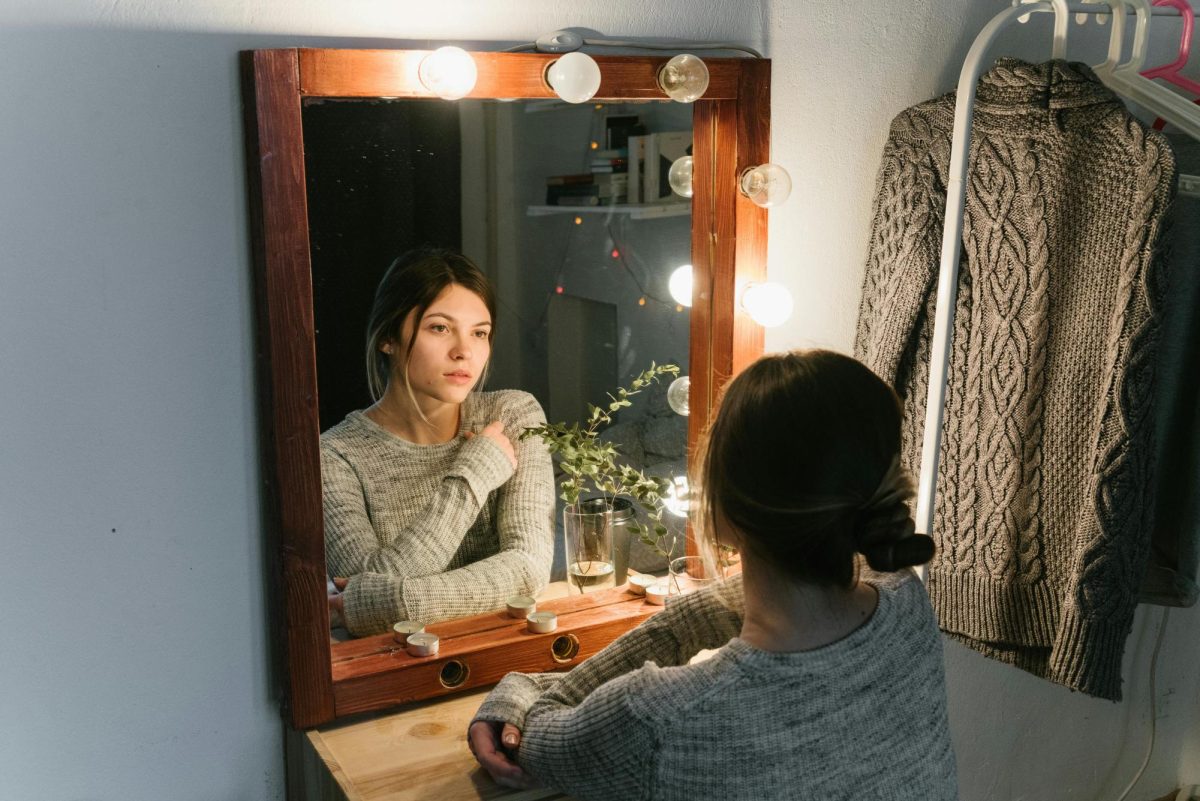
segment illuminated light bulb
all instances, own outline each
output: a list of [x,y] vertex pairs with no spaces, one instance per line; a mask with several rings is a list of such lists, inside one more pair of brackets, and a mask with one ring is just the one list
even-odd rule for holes
[[674,161],[670,168],[668,175],[669,184],[675,193],[683,197],[690,198],[693,194],[693,156],[684,156]]
[[564,293],[564,287],[560,285],[555,288],[556,294],[560,294],[560,295]]
[[701,97],[709,86],[709,71],[702,59],[690,54],[680,54],[669,60],[660,70],[657,77],[658,83],[663,92],[677,102],[690,103]]
[[681,304],[677,304],[676,309],[674,309],[678,312],[682,312],[683,311],[685,307]]
[[673,271],[669,279],[668,288],[671,297],[684,306],[690,307],[692,303],[693,281],[693,268],[691,264],[685,264]]
[[646,304],[646,299],[644,296],[639,298],[638,303],[639,306],[643,306],[643,308]]
[[604,105],[600,103],[596,103],[594,108],[598,110],[603,109]]
[[463,49],[451,45],[436,50],[422,59],[418,69],[418,77],[423,86],[443,99],[452,100],[462,98],[471,92],[477,81],[477,69],[473,58]]
[[578,225],[582,224],[583,220],[581,216],[577,216],[574,218],[574,222],[577,226]]
[[546,81],[559,97],[568,103],[582,103],[591,99],[599,89],[601,78],[600,68],[593,58],[578,51],[564,54],[549,65],[545,75]]
[[742,194],[758,206],[766,208],[780,205],[789,197],[792,187],[790,176],[784,168],[775,164],[769,163],[748,168],[743,172],[739,180],[739,188]]
[[663,505],[666,510],[678,517],[686,517],[690,509],[691,497],[687,476],[677,476],[672,478],[663,497]]
[[619,258],[619,252],[616,248],[611,251],[611,256],[614,260],[615,259]]
[[764,327],[774,327],[780,325],[790,317],[793,310],[793,300],[786,287],[776,282],[750,283],[743,291],[741,305],[753,320]]
[[590,144],[590,148],[593,150],[597,150],[599,147],[599,143],[593,140]]
[[675,379],[667,389],[667,402],[671,409],[681,416],[689,416],[689,409],[690,377],[682,376]]

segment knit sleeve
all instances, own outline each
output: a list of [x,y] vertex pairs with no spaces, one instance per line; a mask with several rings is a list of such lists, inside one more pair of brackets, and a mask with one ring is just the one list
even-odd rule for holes
[[493,555],[451,571],[410,578],[405,582],[403,597],[410,619],[429,622],[474,614],[502,607],[507,599],[518,594],[535,594],[548,584],[553,556],[553,516],[555,507],[553,477],[550,455],[542,441],[536,437],[520,440],[519,435],[525,428],[544,424],[545,417],[538,402],[528,393],[506,392],[507,401],[498,413],[504,425],[505,434],[513,444],[517,457],[517,468],[512,477],[497,490],[496,504],[499,551]]
[[900,367],[931,293],[936,285],[945,197],[931,149],[941,141],[924,113],[916,108],[900,113],[892,123],[877,177],[867,261],[853,354],[892,386],[898,383]]
[[607,682],[638,669],[648,662],[664,667],[683,665],[703,649],[715,649],[724,645],[740,631],[744,606],[741,575],[671,601],[665,609],[626,633],[561,677],[512,673],[493,690],[477,712],[474,720],[490,720],[510,723],[523,730],[527,711],[542,697],[564,706],[577,706],[591,693]]
[[552,695],[544,695],[530,708],[517,752],[517,762],[542,784],[581,799],[648,799],[654,797],[655,759],[658,742],[656,726],[644,713],[653,706],[644,700],[653,687],[656,668],[650,665],[602,685],[576,706],[567,705]]
[[1153,464],[1155,376],[1165,266],[1160,256],[1160,237],[1176,182],[1174,157],[1165,138],[1131,120],[1127,127],[1140,163],[1132,186],[1133,208],[1125,231],[1114,314],[1105,346],[1104,372],[1109,381],[1100,412],[1098,434],[1092,460],[1088,503],[1084,504],[1073,539],[1082,546],[1076,552],[1068,598],[1050,662],[1051,678],[1083,692],[1116,700],[1120,699],[1121,657],[1137,603],[1136,589],[1145,569],[1153,523],[1155,480]]
[[508,479],[512,472],[512,465],[500,448],[483,436],[463,442],[452,467],[420,511],[406,527],[382,536],[373,524],[358,471],[373,468],[370,460],[355,464],[333,446],[323,442],[321,447],[323,499],[327,568],[332,576],[350,576],[366,572],[376,572],[402,577],[421,576],[443,571],[450,562],[487,499],[488,492]]

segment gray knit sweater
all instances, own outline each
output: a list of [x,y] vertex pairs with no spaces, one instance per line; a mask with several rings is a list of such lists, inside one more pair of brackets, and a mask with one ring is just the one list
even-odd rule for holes
[[505,453],[485,436],[419,446],[395,436],[356,410],[321,436],[323,498],[327,568],[331,576],[350,577],[344,596],[346,628],[358,635],[379,632],[404,619],[428,623],[497,609],[512,595],[537,593],[548,582],[553,550],[554,489],[550,455],[539,439],[518,440],[523,429],[546,422],[537,400],[527,393],[512,390],[470,394],[462,406],[459,432],[478,431],[495,419],[504,422],[504,433],[513,443],[518,463],[515,472]]
[[[1164,137],[1138,123],[1084,65],[1056,61],[1035,65],[1004,58],[980,80],[976,109],[934,528],[938,551],[929,573],[928,587],[943,630],[979,651],[1090,695],[1119,700],[1121,659],[1145,568],[1153,506],[1151,411],[1162,273],[1155,251],[1174,183],[1174,161]],[[897,388],[905,403],[904,461],[911,470],[919,468],[933,314],[955,97],[951,94],[904,111],[892,124],[881,169],[855,351],[858,357]]]
[[[864,577],[879,590],[879,603],[870,621],[840,640],[812,651],[786,653],[765,652],[738,638],[743,606],[740,577],[671,602],[666,608],[566,674],[508,674],[487,698],[474,719],[510,722],[522,730],[517,762],[543,784],[581,799],[749,799],[870,799],[938,801],[956,799],[955,763],[948,730],[941,643],[926,593],[910,571]],[[687,661],[702,648],[721,648],[710,659],[690,666]]]

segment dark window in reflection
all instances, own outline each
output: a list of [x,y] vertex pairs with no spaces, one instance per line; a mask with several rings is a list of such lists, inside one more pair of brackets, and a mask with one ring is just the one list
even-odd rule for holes
[[461,249],[461,137],[457,105],[438,100],[325,100],[307,102],[302,111],[312,266],[320,427],[322,431],[342,420],[348,412],[371,405],[364,368],[364,331],[375,288],[390,262],[403,251],[424,244]]

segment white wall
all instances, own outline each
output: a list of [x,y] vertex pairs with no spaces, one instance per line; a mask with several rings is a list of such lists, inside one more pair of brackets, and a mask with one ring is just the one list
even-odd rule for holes
[[[9,0],[0,7],[0,538],[0,622],[9,639],[0,666],[5,701],[0,733],[0,796],[18,798],[270,799],[283,796],[282,745],[270,674],[254,409],[252,317],[235,51],[303,43],[342,46],[419,46],[427,39],[522,41],[559,26],[586,26],[611,34],[733,40],[766,47],[774,59],[774,152],[803,189],[772,217],[771,275],[788,283],[799,302],[794,322],[767,341],[773,349],[816,343],[847,349],[857,304],[872,180],[887,121],[896,110],[949,87],[969,39],[1001,1],[876,0],[874,17],[861,20],[863,3],[786,0],[750,2],[605,0],[569,3],[546,0],[444,0],[438,4],[262,0],[156,3],[145,0]],[[1121,707],[1083,699],[955,649],[948,652],[952,713],[965,799],[1111,797],[1136,767],[1145,734],[1146,620],[1141,616],[1130,647],[1129,700]],[[1140,799],[1167,792],[1181,769],[1200,782],[1200,744],[1184,716],[1196,710],[1197,612],[1174,613],[1160,664],[1160,737]]]

